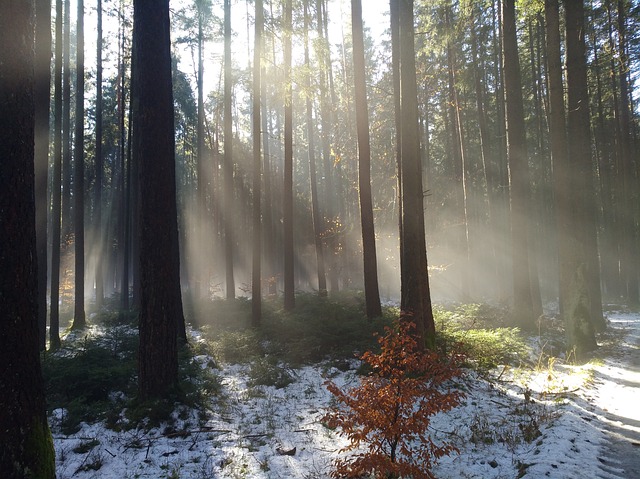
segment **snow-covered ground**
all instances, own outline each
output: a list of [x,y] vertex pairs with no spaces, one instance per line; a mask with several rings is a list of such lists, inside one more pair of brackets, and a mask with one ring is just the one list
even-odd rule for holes
[[[640,477],[625,448],[638,456],[637,439],[640,432],[640,415],[638,387],[640,383],[640,314],[610,313],[608,317],[618,339],[602,348],[602,359],[579,367],[543,359],[533,368],[497,368],[488,379],[470,373],[465,381],[466,397],[461,406],[445,415],[435,417],[431,424],[433,438],[454,442],[461,453],[440,460],[433,472],[440,479],[476,478],[491,479],[526,477],[533,478]],[[323,384],[329,378],[341,386],[356,385],[358,379],[353,370],[345,372],[323,364],[289,371],[295,381],[283,388],[249,385],[248,366],[226,365],[218,373],[223,380],[223,400],[212,399],[211,417],[204,422],[194,413],[180,415],[172,429],[158,428],[148,431],[134,430],[117,433],[99,424],[84,424],[79,432],[71,436],[60,435],[56,418],[62,411],[54,411],[51,420],[55,443],[58,479],[193,478],[328,478],[333,461],[347,441],[319,423],[332,399]],[[202,367],[208,367],[207,358],[202,357]]]

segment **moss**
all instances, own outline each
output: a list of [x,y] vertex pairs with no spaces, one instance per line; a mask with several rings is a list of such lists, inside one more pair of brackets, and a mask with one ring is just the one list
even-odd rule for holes
[[25,470],[25,477],[36,479],[55,479],[55,454],[52,437],[47,423],[44,417],[35,418],[29,435],[26,439],[25,444],[26,450],[34,459],[28,470]]

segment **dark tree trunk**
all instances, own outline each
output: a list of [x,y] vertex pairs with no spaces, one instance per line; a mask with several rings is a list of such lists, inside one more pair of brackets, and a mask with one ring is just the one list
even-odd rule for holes
[[46,296],[47,286],[47,224],[48,200],[47,188],[49,143],[49,126],[50,92],[51,75],[50,71],[51,57],[51,5],[50,0],[37,0],[35,4],[36,12],[36,22],[35,41],[36,53],[34,69],[35,75],[34,94],[35,110],[35,178],[36,225],[38,268],[38,321],[40,349],[44,351],[46,340],[46,328],[47,306]]
[[252,291],[252,326],[260,326],[262,311],[261,270],[262,248],[262,223],[261,206],[262,182],[261,159],[261,69],[262,39],[264,25],[262,0],[255,0],[255,28],[253,78],[253,103],[252,107],[253,121],[253,214]]
[[104,272],[103,265],[105,249],[104,245],[106,236],[102,216],[103,186],[103,173],[104,169],[103,150],[103,105],[102,82],[103,75],[102,58],[103,41],[102,16],[102,0],[97,0],[97,8],[96,77],[96,116],[95,133],[96,137],[95,154],[95,199],[94,236],[97,246],[97,252],[95,278],[95,305],[97,310],[100,310],[104,301]]
[[185,337],[181,295],[176,195],[174,121],[171,68],[169,6],[168,0],[134,0],[133,65],[132,87],[134,155],[139,165],[140,271],[141,304],[139,319],[140,340],[139,361],[139,395],[141,399],[166,397],[177,384],[178,372],[177,337]]
[[402,233],[401,282],[401,308],[417,324],[417,331],[421,338],[420,344],[432,347],[435,343],[435,330],[428,278],[423,208],[424,208],[419,136],[417,91],[415,62],[413,0],[398,0],[400,55],[401,126],[402,197],[403,207]]
[[362,6],[360,0],[352,0],[352,28],[354,67],[355,95],[355,106],[358,142],[358,176],[362,237],[363,252],[365,299],[367,317],[371,319],[382,315],[378,283],[377,264],[374,223],[371,183],[371,156],[368,107],[366,93],[366,82],[363,27],[362,20]]
[[50,315],[49,348],[54,351],[60,347],[59,324],[59,296],[60,274],[61,219],[62,147],[62,125],[63,121],[62,90],[62,34],[63,0],[56,0],[55,47],[54,80],[54,158],[52,172],[51,194],[52,198],[51,221],[51,260],[50,283]]
[[559,301],[561,315],[566,309],[566,302],[568,298],[568,288],[571,276],[570,266],[571,244],[569,239],[571,234],[570,213],[571,176],[569,171],[564,100],[564,89],[562,75],[561,50],[559,15],[559,0],[545,0],[546,37],[547,45],[547,57],[548,67],[547,76],[549,95],[550,146],[553,164],[553,188],[557,233],[559,280]]
[[631,127],[631,111],[629,97],[629,84],[626,71],[630,68],[627,56],[626,11],[624,0],[618,0],[618,35],[619,43],[618,47],[621,70],[619,74],[620,94],[620,105],[619,126],[621,134],[620,141],[623,184],[622,196],[625,202],[622,213],[624,233],[622,263],[625,299],[633,305],[639,304],[638,261],[637,243],[638,233],[636,226],[638,209],[636,204],[638,200],[635,185],[636,172],[633,166],[633,139]]
[[390,0],[390,26],[392,46],[392,77],[393,87],[394,109],[395,143],[395,150],[397,170],[397,186],[398,218],[399,236],[400,240],[399,249],[399,254],[402,258],[402,243],[403,231],[402,220],[403,216],[402,205],[402,162],[401,149],[402,145],[401,138],[402,133],[401,108],[400,83],[400,60],[399,17],[399,2],[396,0]]
[[231,53],[231,7],[230,0],[224,0],[224,36],[225,40],[224,53],[224,167],[224,182],[223,186],[224,192],[223,210],[224,226],[225,249],[226,295],[227,299],[235,299],[235,286],[233,262],[234,246],[234,220],[233,187],[234,181],[233,176],[233,154],[232,107],[232,76]]
[[592,182],[591,175],[592,161],[590,139],[590,131],[584,32],[584,7],[583,0],[565,3],[567,86],[568,114],[567,121],[569,162],[568,170],[571,174],[571,196],[568,213],[571,220],[570,226],[571,234],[569,239],[571,246],[568,269],[570,276],[565,314],[566,330],[569,347],[574,347],[578,356],[597,347],[594,333],[592,311],[593,296],[589,283],[590,276],[594,274],[593,263],[589,260],[588,235],[595,234],[595,228],[592,233],[589,224],[594,215],[589,210],[593,203],[589,199],[592,195]]
[[83,0],[78,0],[77,9],[77,30],[76,91],[75,132],[74,167],[74,230],[75,260],[75,288],[73,329],[83,329],[86,325],[84,298],[85,259],[84,224],[84,93],[84,5]]
[[35,14],[32,2],[0,2],[0,135],[0,232],[0,296],[2,300],[2,317],[0,321],[0,359],[3,369],[0,380],[0,467],[4,479],[38,478],[55,479],[54,449],[45,411],[45,401],[39,353],[37,253],[36,240],[34,149],[35,112],[34,97],[34,48]]
[[308,71],[306,77],[306,114],[308,145],[309,175],[312,209],[312,217],[317,267],[318,287],[319,296],[327,296],[327,289],[324,254],[322,239],[323,227],[323,218],[320,212],[318,193],[317,172],[315,154],[315,131],[313,119],[313,113],[312,100],[313,96],[311,82],[311,75],[312,69],[309,57],[309,11],[308,0],[304,1],[304,60]]
[[70,26],[71,22],[70,7],[70,0],[64,0],[64,16],[63,14],[64,29],[62,42],[63,46],[63,57],[64,61],[63,68],[63,123],[62,127],[63,135],[63,154],[62,158],[63,162],[62,172],[63,176],[62,195],[62,239],[66,251],[69,236],[72,230],[73,223],[71,215],[71,182],[72,178],[71,143],[71,64],[70,59],[71,55],[70,36]]
[[[206,187],[205,158],[204,97],[203,85],[204,75],[204,37],[203,32],[204,14],[201,2],[196,2],[198,19],[197,54],[198,58],[197,79],[197,199],[195,231],[198,246],[202,248],[206,242]],[[207,254],[201,248],[197,253],[199,257],[195,272],[194,299],[199,299],[203,295],[208,296]]]
[[284,157],[283,213],[283,237],[284,259],[284,308],[289,311],[295,308],[294,257],[293,224],[293,118],[291,72],[292,48],[292,0],[285,0],[284,21],[284,71],[285,91],[284,148],[285,152]]
[[529,265],[529,236],[527,219],[530,204],[529,173],[526,142],[522,88],[516,31],[515,0],[503,0],[503,38],[505,90],[506,96],[506,112],[511,214],[512,249],[512,268],[515,322],[524,329],[531,329],[535,327]]

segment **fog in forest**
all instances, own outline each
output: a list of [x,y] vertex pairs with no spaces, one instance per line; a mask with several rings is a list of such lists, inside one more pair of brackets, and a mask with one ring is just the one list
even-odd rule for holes
[[[426,240],[430,285],[433,302],[488,302],[509,305],[513,295],[513,249],[510,174],[499,4],[491,2],[415,2],[416,64]],[[253,176],[252,171],[252,67],[254,31],[252,5],[232,1],[231,138],[225,138],[223,9],[219,2],[202,2],[200,13],[192,3],[182,2],[172,8],[177,189],[183,299],[186,305],[218,297],[251,297]],[[295,290],[318,292],[317,243],[322,246],[328,293],[363,289],[362,242],[358,193],[358,161],[350,13],[348,1],[294,2],[292,75]],[[587,212],[576,213],[576,229],[593,231],[603,297],[610,300],[637,298],[637,256],[638,212],[636,205],[638,128],[637,96],[639,9],[635,1],[625,12],[607,2],[596,2],[587,11],[586,55],[591,122],[590,157],[577,160],[588,167],[590,184],[580,194]],[[98,269],[102,268],[105,298],[121,296],[125,274],[135,301],[136,284],[136,180],[129,139],[130,22],[117,23],[117,15],[130,18],[132,5],[125,1],[104,10],[102,190],[98,200],[96,177],[96,69],[95,8],[87,9],[85,135],[86,301],[95,304]],[[547,47],[543,4],[534,2],[516,9],[528,181],[520,194],[526,198],[526,236],[532,294],[543,304],[557,302],[559,292],[557,220],[549,105]],[[371,176],[380,296],[384,302],[400,301],[399,196],[391,39],[388,6],[377,5],[365,14],[365,48],[371,159]],[[265,29],[262,56],[261,123],[262,295],[282,294],[283,242],[284,98],[282,9],[274,2],[265,2]],[[73,295],[73,177],[67,162],[62,167],[61,301],[69,306]],[[314,232],[310,170],[310,143],[315,167],[320,229]],[[225,146],[231,142],[232,185],[225,183]],[[228,290],[226,264],[232,264],[234,287]],[[202,57],[202,93],[198,93],[199,53]],[[627,113],[627,125],[619,125],[623,108]],[[226,204],[224,194],[231,187],[231,204]],[[95,221],[98,201],[101,206],[100,224]],[[309,64],[304,61],[305,40],[308,44]],[[619,62],[627,62],[621,78]],[[620,31],[620,15],[627,30]],[[72,45],[71,70],[76,56]]]

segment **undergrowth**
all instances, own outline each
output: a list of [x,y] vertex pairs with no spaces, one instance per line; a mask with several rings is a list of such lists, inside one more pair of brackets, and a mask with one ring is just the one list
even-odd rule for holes
[[150,403],[141,403],[136,400],[137,386],[137,368],[138,334],[135,316],[129,312],[125,315],[110,311],[104,311],[92,318],[92,327],[84,331],[73,331],[65,336],[58,351],[43,353],[42,361],[48,411],[57,410],[57,426],[63,434],[73,434],[79,430],[83,421],[89,423],[104,420],[107,427],[117,430],[134,428],[139,426],[152,427],[172,418],[172,414],[181,407],[195,409],[205,412],[209,406],[211,397],[219,393],[221,389],[220,381],[211,366],[212,353],[205,342],[197,340],[179,350],[179,383],[174,393],[168,400]]

